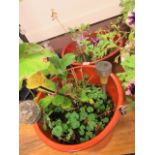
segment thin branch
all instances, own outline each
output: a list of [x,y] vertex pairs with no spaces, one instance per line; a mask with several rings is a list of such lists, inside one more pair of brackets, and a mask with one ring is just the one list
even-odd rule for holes
[[[58,95],[62,95],[62,96],[70,98],[72,100],[77,100],[75,98],[68,94],[65,94],[57,92]],[[56,92],[44,87],[40,86],[39,88],[40,88],[47,91],[52,93],[56,93]]]

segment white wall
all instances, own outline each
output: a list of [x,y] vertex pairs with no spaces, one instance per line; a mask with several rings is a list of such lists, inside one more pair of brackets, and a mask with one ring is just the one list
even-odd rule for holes
[[19,18],[21,26],[25,33],[25,34],[29,41],[33,42],[37,42],[45,40],[56,36],[64,33],[63,29],[60,27],[56,21],[52,21],[51,16],[51,9],[53,8],[58,12],[58,16],[61,21],[66,27],[66,28],[80,25],[82,23],[87,23],[91,24],[120,14],[120,9],[119,4],[120,0],[22,0],[19,7],[20,11],[20,16]]

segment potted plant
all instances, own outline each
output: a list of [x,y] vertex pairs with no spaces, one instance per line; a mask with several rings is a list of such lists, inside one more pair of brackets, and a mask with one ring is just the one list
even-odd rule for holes
[[62,58],[65,54],[70,53],[74,53],[76,56],[76,61],[72,64],[75,65],[75,66],[84,64],[94,64],[100,61],[106,60],[110,60],[112,61],[116,55],[117,56],[119,53],[120,49],[123,45],[123,41],[122,37],[119,33],[115,31],[111,32],[107,30],[100,29],[92,33],[87,33],[89,32],[85,30],[89,27],[86,25],[85,27],[83,23],[79,28],[71,29],[70,30],[73,42],[70,43],[63,48],[61,54]]
[[[30,54],[33,58],[37,55],[35,59],[31,59],[31,63],[33,63],[33,66],[24,69],[23,64],[20,67],[21,75],[26,75],[19,79],[26,79],[27,87],[30,89],[36,89],[40,91],[37,96],[34,100],[38,103],[42,111],[40,120],[34,124],[35,131],[42,140],[48,145],[56,149],[63,151],[75,151],[88,148],[94,145],[105,138],[111,131],[114,127],[118,121],[120,116],[119,108],[123,103],[123,93],[121,85],[118,79],[114,74],[110,74],[106,88],[106,92],[103,92],[100,81],[100,78],[96,71],[96,67],[89,65],[74,67],[67,70],[67,66],[75,61],[75,56],[71,54],[66,55],[62,58],[59,58],[55,53],[50,53],[41,47],[35,45],[37,49],[33,48],[29,48],[29,50],[25,50],[25,48],[20,48],[21,58],[25,59],[25,56]],[[46,63],[46,67],[40,67],[41,70],[36,70],[37,66],[36,62],[41,61],[42,63]],[[28,76],[29,72],[32,74]],[[30,46],[27,43],[26,46]]]
[[127,1],[121,0],[121,2],[120,4],[122,8],[122,11],[124,23],[126,23],[130,29],[129,30],[126,36],[126,41],[124,47],[122,47],[120,54],[120,63],[117,58],[116,61],[116,62],[121,64],[122,68],[123,68],[123,72],[117,74],[117,75],[122,82],[126,97],[125,95],[125,97],[129,105],[128,106],[125,111],[129,111],[133,109],[135,105],[135,66],[135,13],[134,9],[135,5],[135,1],[133,0],[125,0]]
[[[89,25],[87,24],[82,24],[78,27],[73,28],[69,28],[69,29],[71,36],[72,42],[65,46],[62,51],[61,54],[62,58],[65,54],[70,53],[74,53],[76,57],[75,62],[71,63],[75,66],[85,64],[83,65],[87,65],[91,64],[92,65],[100,61],[107,60],[109,61],[113,61],[115,57],[119,54],[120,48],[121,47],[123,46],[123,38],[120,34],[120,33],[116,31],[114,32],[110,32],[107,30],[102,30],[100,29],[95,32],[91,33],[88,33]],[[61,26],[65,33],[68,33],[68,31],[62,23],[58,17],[58,15],[56,11],[54,10],[52,10],[52,15],[51,13],[52,20],[56,20],[57,23]]]

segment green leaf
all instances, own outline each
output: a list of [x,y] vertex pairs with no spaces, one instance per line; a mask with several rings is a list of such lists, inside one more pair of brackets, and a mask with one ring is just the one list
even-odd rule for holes
[[53,81],[46,79],[46,80],[43,86],[46,88],[47,88],[53,91],[56,91],[56,83],[53,82]]
[[94,130],[96,126],[96,122],[92,121],[89,121],[86,128],[88,131],[94,131]]
[[80,112],[80,121],[82,121],[86,119],[88,114],[85,112]]
[[133,10],[135,6],[135,0],[121,0],[120,3],[121,9],[122,7],[122,11],[124,18],[125,21],[128,15],[128,12]]
[[66,93],[71,92],[72,88],[73,88],[73,84],[71,83],[65,83],[67,84],[63,85],[59,92],[62,93]]
[[62,126],[63,127],[63,131],[67,132],[68,128],[69,129],[68,125],[64,123]]
[[93,108],[89,106],[88,108],[87,106],[87,112],[90,113],[94,111],[94,109]]
[[79,114],[78,113],[74,111],[75,112],[69,113],[67,113],[65,117],[69,120],[67,122],[71,127],[73,129],[79,128],[80,124],[79,119]]
[[50,128],[50,125],[51,127],[50,120],[49,116],[45,113],[43,115],[43,130],[45,130],[46,132],[47,128],[47,122]]
[[65,98],[65,99],[62,105],[61,105],[63,109],[65,109],[66,110],[71,108],[72,107],[72,103],[71,99],[67,98]]
[[69,129],[69,133],[67,134],[66,139],[69,141],[72,137],[72,136],[74,133],[72,129]]
[[79,133],[81,136],[85,134],[85,130],[84,132],[85,127],[86,126],[82,125],[81,124]]
[[78,113],[74,111],[75,112],[69,113],[68,114],[68,118],[72,120],[75,119],[77,119],[75,120],[79,119],[79,114]]
[[43,122],[43,130],[46,131],[47,130],[47,126],[46,122]]
[[27,79],[27,82],[26,87],[29,89],[33,89],[37,88],[41,86],[44,86],[47,79],[44,75],[44,74],[41,73],[43,72],[38,72],[34,74]]
[[74,129],[81,127],[80,126],[80,122],[75,120],[73,122],[73,119],[70,123],[71,127]]
[[102,120],[104,123],[108,123],[109,122],[109,118],[107,117],[106,117]]
[[126,60],[121,63],[122,65],[125,69],[129,68],[134,69],[135,67],[135,56],[133,55],[129,55],[131,56],[128,56],[124,59]]
[[96,115],[93,113],[92,113],[88,115],[88,120],[91,121],[95,121],[96,119]]
[[53,100],[53,104],[57,106],[59,106],[63,104],[65,99],[65,97],[61,95],[56,95]]
[[59,126],[54,127],[52,131],[52,134],[56,136],[57,138],[61,138],[62,134],[63,134],[63,130],[62,126],[58,125]]
[[57,75],[57,70],[55,66],[53,65],[55,64],[50,63],[47,69],[48,73],[53,75]]
[[73,54],[65,54],[61,61],[61,67],[62,69],[66,69],[67,66],[74,62],[75,62],[75,55]]
[[21,80],[19,80],[19,90],[23,89],[22,88],[23,81]]
[[89,139],[93,137],[93,132],[87,131],[86,133],[86,137],[90,138]]
[[53,127],[53,125],[51,121],[48,121],[48,125],[51,130]]
[[44,109],[45,109],[51,104],[53,100],[53,96],[47,96],[45,97],[41,99],[40,98],[39,105]]
[[89,98],[86,94],[85,90],[83,89],[82,89],[80,94],[80,98],[81,102],[89,102]]
[[49,51],[50,50],[44,48],[37,44],[29,43],[31,44],[25,43],[23,43],[19,45],[19,79],[22,80],[28,78],[37,72],[42,71],[47,69],[50,63],[43,60],[48,57],[52,57],[54,54],[53,52]]
[[61,126],[62,124],[62,120],[61,119],[57,119],[55,122],[56,127],[57,126]]

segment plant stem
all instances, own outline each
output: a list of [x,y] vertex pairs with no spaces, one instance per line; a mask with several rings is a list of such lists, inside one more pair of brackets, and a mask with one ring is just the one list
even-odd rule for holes
[[78,81],[76,74],[74,70],[75,69],[71,69],[71,72],[74,78],[77,90],[79,88]]
[[[72,100],[77,100],[75,98],[68,94],[65,94],[57,92],[58,95],[62,95],[62,96],[70,98]],[[52,93],[56,93],[56,92],[44,87],[40,86],[39,88],[40,88],[47,91]]]
[[84,89],[86,87],[85,82],[85,80],[82,68],[81,66],[80,72],[81,70],[82,78],[82,83]]
[[34,99],[35,97],[35,96],[32,90],[30,88],[29,91],[33,97]]

